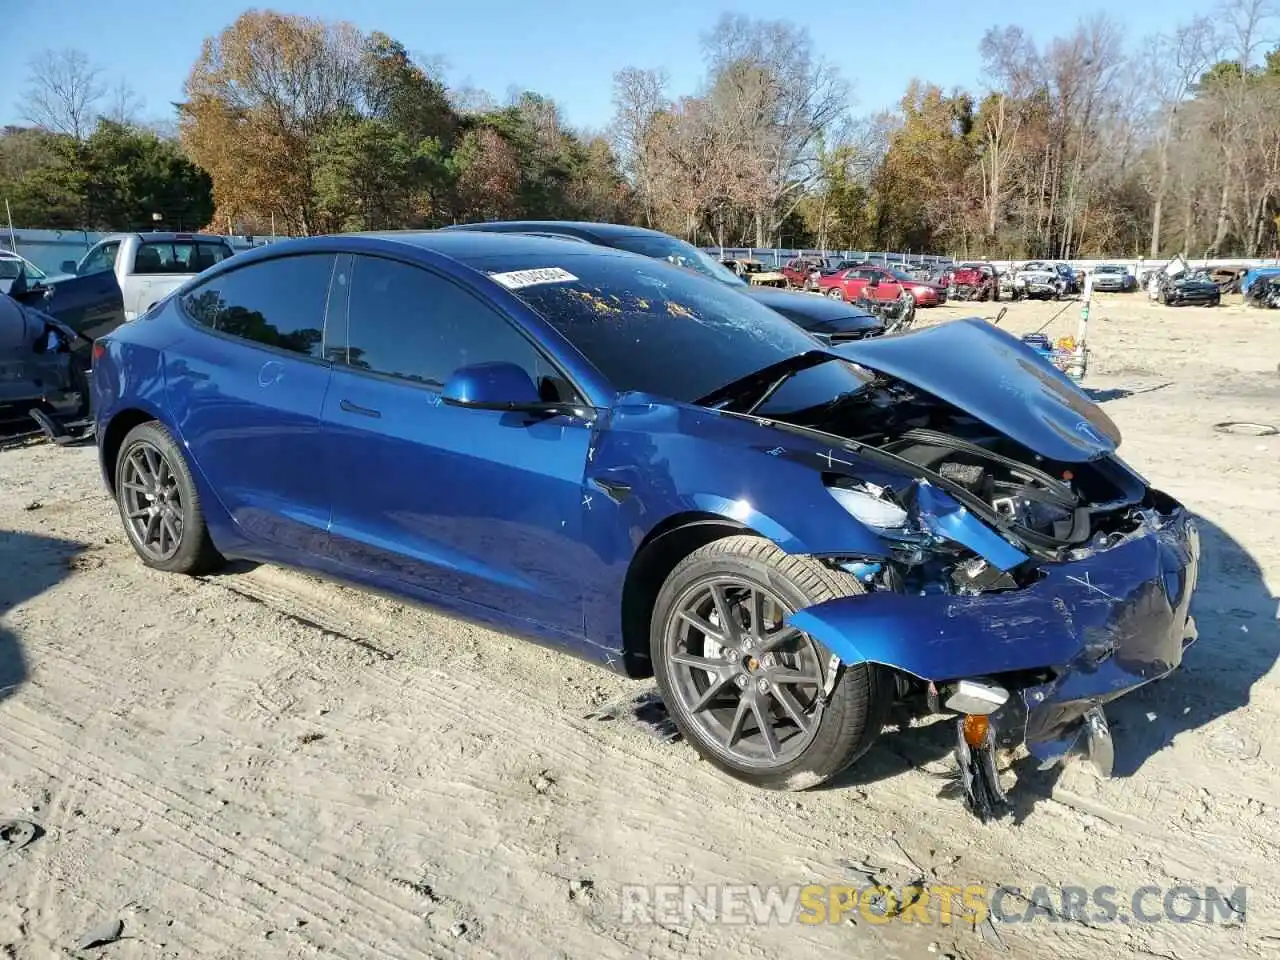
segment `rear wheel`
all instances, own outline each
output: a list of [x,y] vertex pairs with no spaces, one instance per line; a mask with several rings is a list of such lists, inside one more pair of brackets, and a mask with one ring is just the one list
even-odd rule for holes
[[115,478],[116,499],[127,534],[135,550],[146,565],[169,572],[197,574],[219,566],[223,559],[212,543],[205,521],[198,492],[181,451],[166,429],[152,420],[136,426],[126,435],[118,455]]
[[846,298],[842,290],[838,287],[833,287],[827,291],[826,296],[829,298],[837,300],[845,300]]
[[814,558],[790,556],[764,538],[743,535],[720,539],[690,554],[671,573],[658,596],[652,620],[651,649],[658,684],[674,722],[703,758],[736,778],[764,788],[798,790],[817,785],[844,769],[867,750],[883,726],[893,690],[888,673],[870,663],[832,669],[832,654],[815,639],[784,623],[793,611],[827,600],[863,592],[854,577],[829,569]]

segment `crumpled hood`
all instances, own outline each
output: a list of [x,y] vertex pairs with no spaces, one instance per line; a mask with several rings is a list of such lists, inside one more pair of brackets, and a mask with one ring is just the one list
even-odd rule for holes
[[1083,462],[1113,453],[1120,443],[1120,432],[1108,415],[1062,373],[1013,336],[978,318],[957,320],[895,336],[859,341],[831,348],[838,354],[863,366],[911,384],[956,407],[1040,455],[1063,462]]

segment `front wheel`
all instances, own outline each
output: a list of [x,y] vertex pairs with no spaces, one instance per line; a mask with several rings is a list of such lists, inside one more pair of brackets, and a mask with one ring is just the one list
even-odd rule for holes
[[676,725],[703,758],[733,777],[763,788],[798,790],[818,785],[843,770],[867,750],[883,726],[892,695],[891,677],[876,664],[832,665],[832,654],[816,640],[785,623],[788,614],[821,601],[864,592],[854,577],[830,569],[814,558],[788,555],[769,540],[741,534],[718,540],[690,554],[670,573],[654,605],[651,632],[651,651],[660,692]]
[[831,299],[844,301],[846,299],[842,290],[836,286],[827,291],[826,296]]
[[218,566],[223,559],[212,543],[203,514],[200,498],[189,468],[178,446],[166,429],[152,420],[136,426],[127,434],[120,448],[115,471],[115,490],[119,511],[131,544],[145,565],[168,572],[198,574]]

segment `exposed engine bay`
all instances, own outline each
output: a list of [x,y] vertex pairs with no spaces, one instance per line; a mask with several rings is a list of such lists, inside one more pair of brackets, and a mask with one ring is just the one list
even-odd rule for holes
[[[1044,458],[938,398],[882,374],[867,389],[830,406],[786,417],[790,422],[865,445],[863,452],[879,451],[919,468],[914,479],[876,489],[876,493],[910,513],[916,511],[921,483],[937,487],[970,508],[1024,552],[1044,560],[1070,561],[1111,547],[1143,527],[1152,496],[1144,481],[1113,455],[1082,463],[1059,462]],[[1021,586],[1026,578],[1018,570],[1000,571],[969,551],[940,549],[935,542],[926,549],[912,548],[910,538],[904,538],[899,567],[914,570],[913,583],[892,583],[895,590],[941,585],[949,591],[966,593]],[[828,483],[866,489],[855,477],[831,477]]]

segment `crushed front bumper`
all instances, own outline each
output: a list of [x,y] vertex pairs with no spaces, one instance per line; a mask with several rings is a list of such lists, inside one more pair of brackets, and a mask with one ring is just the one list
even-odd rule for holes
[[1110,739],[1101,710],[1105,704],[1176,669],[1196,633],[1189,609],[1199,567],[1200,539],[1190,515],[1179,506],[1121,544],[1079,560],[1040,566],[1041,578],[1028,587],[969,596],[938,594],[915,596],[885,592],[836,599],[797,611],[789,622],[825,644],[843,663],[875,662],[938,684],[971,677],[1016,677],[1039,671],[1052,678],[1032,685],[1009,685],[1015,694],[991,718],[997,748],[1022,744],[1046,766],[1074,753],[1090,752],[1103,767]]

